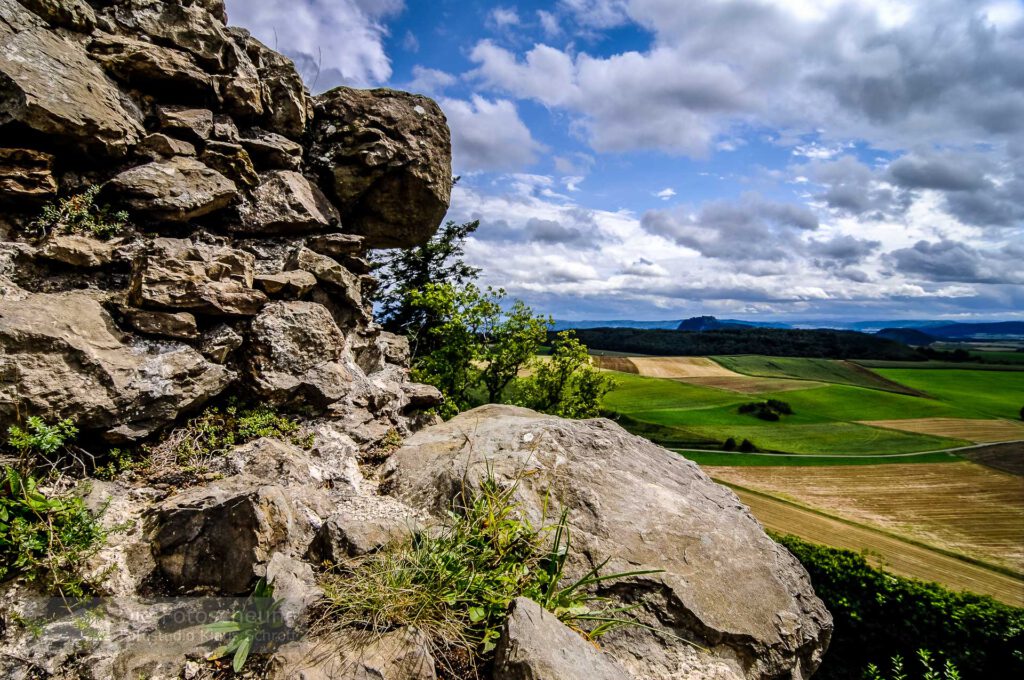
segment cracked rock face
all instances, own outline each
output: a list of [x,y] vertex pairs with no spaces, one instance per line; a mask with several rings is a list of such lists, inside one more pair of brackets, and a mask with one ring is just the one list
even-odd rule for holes
[[234,376],[229,370],[211,363],[187,345],[170,342],[133,341],[119,331],[96,297],[86,292],[55,294],[31,294],[20,300],[0,300],[0,416],[12,420],[18,410],[51,418],[73,418],[84,428],[103,429],[111,441],[136,440],[172,422],[181,412],[197,407],[226,387]]
[[[627,432],[607,420],[567,421],[511,406],[485,406],[412,436],[390,460],[390,482],[396,496],[413,507],[438,512],[460,492],[465,481],[478,485],[489,469],[505,483],[521,475],[517,495],[538,522],[548,494],[567,511],[577,554],[576,574],[594,566],[581,556],[597,561],[610,557],[606,571],[663,570],[613,588],[626,602],[642,602],[647,622],[708,648],[736,677],[763,680],[779,677],[808,678],[818,666],[832,631],[832,618],[814,593],[805,570],[788,551],[772,541],[731,491],[711,481],[694,463]],[[645,678],[671,678],[682,667],[695,663],[695,649],[635,630],[621,637],[615,632],[603,640],[608,651]]]

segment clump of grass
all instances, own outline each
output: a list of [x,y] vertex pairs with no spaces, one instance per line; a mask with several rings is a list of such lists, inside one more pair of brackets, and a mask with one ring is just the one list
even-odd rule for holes
[[740,405],[737,410],[741,414],[752,414],[760,419],[773,422],[778,421],[782,415],[793,415],[792,407],[786,402],[774,399],[770,399],[763,402],[752,402]]
[[114,237],[122,231],[128,222],[129,216],[126,211],[115,211],[108,205],[98,205],[95,200],[101,187],[96,184],[85,191],[46,205],[41,214],[32,224],[33,231],[43,237],[52,233],[63,234],[80,234],[91,235],[104,240]]
[[47,592],[65,597],[80,598],[92,590],[92,584],[82,573],[82,564],[104,546],[110,532],[102,527],[97,517],[87,510],[82,499],[69,493],[47,495],[41,491],[37,480],[32,475],[23,475],[10,466],[3,469],[0,481],[0,581],[19,575]]
[[642,571],[600,575],[607,560],[573,583],[562,584],[563,571],[571,549],[570,533],[565,513],[555,524],[534,528],[514,500],[516,485],[503,489],[490,478],[470,502],[456,504],[443,526],[341,566],[325,574],[324,585],[329,604],[324,620],[327,627],[354,628],[378,634],[409,626],[425,633],[442,656],[470,657],[474,666],[481,669],[493,653],[511,602],[518,596],[530,597],[587,638],[593,640],[619,625],[641,625],[628,616],[629,608],[611,606],[610,601],[590,593],[592,585],[654,572]]
[[236,400],[229,400],[226,405],[208,407],[198,416],[190,420],[173,432],[160,448],[171,451],[177,465],[191,469],[201,469],[212,459],[226,453],[234,447],[262,437],[278,438],[306,448],[313,446],[312,434],[302,438],[297,435],[300,426],[298,421],[280,413],[268,405],[243,406]]

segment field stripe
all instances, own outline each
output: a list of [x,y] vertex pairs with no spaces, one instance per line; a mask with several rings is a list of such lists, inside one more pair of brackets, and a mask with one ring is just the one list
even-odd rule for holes
[[910,542],[864,525],[834,517],[773,496],[716,480],[730,487],[763,525],[776,532],[792,534],[811,542],[859,552],[866,549],[873,553],[868,559],[896,574],[939,583],[954,590],[962,590],[989,595],[1008,604],[1019,607],[1024,606],[1024,580],[985,566],[980,561],[965,559],[915,543]]

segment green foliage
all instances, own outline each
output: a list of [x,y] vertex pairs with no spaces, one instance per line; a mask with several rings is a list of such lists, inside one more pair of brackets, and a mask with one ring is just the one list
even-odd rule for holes
[[223,454],[235,446],[263,437],[271,437],[290,441],[294,444],[308,448],[313,445],[310,438],[302,440],[294,436],[299,427],[299,423],[264,404],[247,407],[240,405],[237,400],[230,400],[226,405],[209,407],[172,434],[169,441],[179,464],[187,466],[200,466],[204,460]]
[[737,408],[739,414],[750,414],[762,420],[773,422],[779,421],[782,415],[792,415],[793,411],[790,405],[786,402],[774,399],[770,399],[763,402],[751,402],[742,404]]
[[498,401],[507,386],[533,358],[545,337],[549,320],[534,315],[530,308],[516,300],[506,312],[501,305],[506,296],[502,289],[481,289],[471,283],[460,288],[447,284],[428,284],[420,291],[413,291],[408,295],[412,308],[424,310],[435,322],[425,331],[429,337],[425,342],[417,341],[418,346],[434,348],[429,352],[415,357],[413,375],[416,380],[434,385],[445,395],[446,401],[442,408],[442,416],[449,417],[482,402],[473,391],[482,388],[490,401]]
[[272,643],[276,633],[285,627],[280,611],[280,601],[273,598],[273,587],[262,578],[257,584],[253,592],[246,600],[243,607],[234,613],[229,620],[212,623],[205,627],[211,632],[231,634],[230,640],[209,655],[207,659],[216,660],[233,653],[232,668],[237,675],[242,670],[251,652],[256,645]]
[[469,266],[463,260],[465,238],[477,230],[479,221],[457,224],[449,220],[426,244],[411,248],[386,251],[375,261],[379,285],[376,296],[380,309],[379,320],[386,330],[397,333],[409,334],[413,337],[415,354],[429,353],[437,349],[437,335],[430,332],[439,321],[432,313],[431,308],[416,304],[411,296],[414,291],[423,291],[429,285],[449,285],[458,288],[475,279],[480,270]]
[[67,597],[83,597],[90,589],[90,583],[80,574],[83,563],[103,546],[109,533],[103,529],[95,516],[86,509],[82,500],[70,494],[49,496],[40,491],[37,480],[31,476],[24,476],[10,467],[5,467],[0,482],[0,582],[19,574],[48,592]]
[[586,347],[579,342],[571,331],[563,331],[556,335],[552,343],[549,361],[537,361],[531,378],[524,381],[522,389],[524,405],[543,412],[568,418],[585,418],[598,416],[602,399],[616,385],[612,379],[593,368]]
[[[935,670],[932,654],[928,650],[921,649],[917,651],[917,656],[921,666],[923,680],[961,680],[961,676],[955,665],[947,659],[940,671]],[[865,680],[908,680],[904,669],[902,657],[897,655],[891,659],[891,674],[887,676],[874,664],[869,664],[865,672]]]
[[101,186],[95,185],[83,192],[47,205],[43,208],[41,215],[33,224],[33,229],[42,235],[53,233],[66,234],[80,234],[91,235],[101,239],[109,239],[122,231],[130,217],[126,211],[114,211],[107,205],[96,205],[95,200]]
[[[942,656],[963,680],[1024,677],[1024,610],[1004,605],[986,596],[951,592],[936,584],[898,577],[871,567],[861,554],[811,544],[791,536],[776,536],[800,561],[809,572],[815,591],[833,615],[835,628],[829,650],[815,678],[826,680],[860,680],[867,664],[878,664],[923,648]],[[907,670],[909,680],[930,680],[939,676],[918,675]]]
[[51,459],[53,455],[60,452],[72,441],[78,436],[78,430],[73,421],[69,419],[62,420],[52,425],[47,424],[43,419],[37,416],[27,418],[25,429],[13,424],[8,429],[8,445],[12,448],[24,459],[42,458]]
[[111,448],[107,453],[105,464],[99,465],[93,470],[92,475],[100,479],[111,480],[126,472],[144,469],[149,462],[145,459],[140,459],[136,457],[131,449]]
[[[473,500],[455,504],[446,524],[437,531],[425,532],[408,541],[396,543],[344,566],[326,577],[325,591],[330,602],[329,619],[337,626],[362,628],[377,634],[410,625],[422,631],[440,648],[461,648],[481,660],[493,651],[512,600],[519,596],[530,597],[592,640],[618,625],[638,624],[624,615],[625,609],[608,606],[608,601],[587,592],[592,585],[652,572],[599,575],[603,563],[572,584],[562,585],[563,570],[572,545],[564,513],[555,525],[534,528],[514,500],[516,485],[502,489],[492,480],[486,480]],[[546,533],[554,534],[550,544],[545,548]]]

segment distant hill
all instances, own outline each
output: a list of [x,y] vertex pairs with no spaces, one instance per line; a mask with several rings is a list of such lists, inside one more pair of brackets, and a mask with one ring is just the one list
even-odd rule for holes
[[957,339],[984,338],[988,339],[997,338],[1024,338],[1024,322],[1018,321],[1010,321],[1008,322],[978,323],[954,323],[936,326],[929,326],[925,331],[930,335],[944,339]]
[[677,331],[654,329],[611,328],[577,329],[577,337],[590,349],[639,354],[669,356],[697,356],[739,354],[844,359],[873,359],[919,361],[925,359],[922,355],[904,344],[883,337],[851,331],[829,330],[781,329],[752,327],[738,327],[704,331]]
[[553,330],[558,331],[576,329],[601,328],[627,328],[650,329],[675,329],[679,324],[680,320],[641,321],[633,320],[583,320],[577,321],[555,320]]
[[886,328],[875,333],[876,336],[899,342],[911,346],[926,346],[936,341],[936,337],[916,328]]
[[729,328],[759,327],[768,328],[790,328],[787,324],[771,322],[752,322],[729,319],[720,320],[713,316],[699,316],[687,319],[679,323],[676,329],[682,331],[708,331]]

